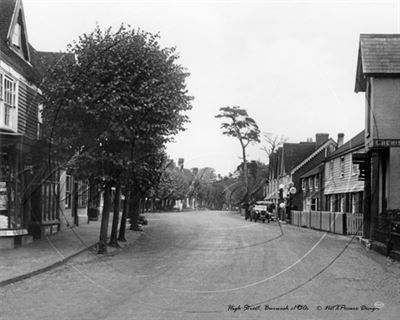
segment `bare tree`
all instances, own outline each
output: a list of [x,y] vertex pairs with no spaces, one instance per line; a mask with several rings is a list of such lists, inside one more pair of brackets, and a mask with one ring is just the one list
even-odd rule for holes
[[283,136],[275,135],[272,133],[267,132],[263,132],[263,140],[264,144],[261,150],[265,151],[267,155],[269,161],[269,156],[272,154],[288,140],[288,138]]

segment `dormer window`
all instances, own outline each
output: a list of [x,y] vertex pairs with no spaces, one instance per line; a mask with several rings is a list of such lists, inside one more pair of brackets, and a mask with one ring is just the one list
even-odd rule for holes
[[14,28],[14,31],[12,37],[12,44],[15,46],[19,48],[21,48],[21,25],[18,23],[17,23]]
[[17,7],[13,16],[10,24],[9,29],[7,36],[7,40],[9,47],[23,59],[28,62],[30,61],[29,44],[26,31],[26,25],[23,11],[22,6],[20,1],[17,1]]

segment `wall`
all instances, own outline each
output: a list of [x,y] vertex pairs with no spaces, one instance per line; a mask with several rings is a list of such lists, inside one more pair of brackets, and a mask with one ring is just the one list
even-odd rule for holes
[[390,149],[388,173],[387,177],[389,178],[388,184],[388,200],[387,209],[400,209],[400,148],[392,148]]
[[[372,114],[371,118],[372,126],[371,124],[372,138],[375,139],[399,139],[400,135],[400,114],[399,110],[400,94],[400,78],[371,78],[371,104]],[[371,146],[371,141],[367,138],[368,146]]]
[[325,174],[324,193],[325,195],[342,193],[357,192],[364,190],[364,182],[358,180],[358,174],[352,174],[352,154],[345,154],[344,157],[345,166],[344,171],[344,177],[341,177],[341,157],[336,158],[332,160],[334,164],[333,170],[333,177],[331,176],[330,167],[330,161],[325,163]]
[[22,82],[20,82],[19,85],[18,108],[18,132],[23,134],[28,137],[32,139],[37,139],[38,112],[38,104],[39,98],[36,90],[32,89]]

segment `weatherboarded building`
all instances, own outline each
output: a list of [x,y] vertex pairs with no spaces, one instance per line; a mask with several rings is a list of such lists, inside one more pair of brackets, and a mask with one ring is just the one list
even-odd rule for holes
[[41,237],[58,231],[61,223],[60,214],[60,172],[57,161],[48,157],[48,144],[41,140],[42,122],[41,115],[42,101],[39,87],[43,74],[39,71],[45,69],[39,66],[41,55],[29,44],[27,28],[25,21],[23,4],[21,0],[0,0],[0,7],[0,247],[13,247],[31,241],[33,237]]
[[358,155],[355,161],[360,164],[365,173],[364,237],[368,238],[374,247],[384,249],[389,255],[392,248],[400,250],[399,242],[400,214],[400,109],[400,34],[362,34],[360,37],[355,88],[355,92],[365,92],[365,152]]

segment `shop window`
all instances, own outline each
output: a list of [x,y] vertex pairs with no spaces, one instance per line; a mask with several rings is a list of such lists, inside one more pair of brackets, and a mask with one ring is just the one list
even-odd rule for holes
[[337,211],[341,212],[345,212],[346,211],[345,204],[345,196],[343,195],[338,195],[339,210]]
[[311,209],[312,202],[311,204],[311,199],[308,197],[307,197],[304,202],[305,204],[304,209],[305,207],[305,211],[309,211],[313,209]]
[[341,196],[339,194],[335,194],[334,196],[333,194],[334,202],[334,206],[333,211],[336,212],[340,212],[341,210]]
[[325,197],[325,203],[324,210],[327,211],[331,211],[330,197],[331,196],[327,195]]
[[363,192],[359,192],[357,193],[353,193],[351,196],[351,212],[354,213],[363,213]]
[[88,189],[87,184],[83,181],[79,181],[78,184],[78,207],[82,208],[87,206],[88,196]]
[[329,198],[329,211],[334,212],[335,210],[335,197],[334,195],[330,195]]
[[7,229],[9,228],[8,205],[8,200],[7,183],[9,175],[9,170],[7,160],[5,155],[1,155],[0,172],[0,229]]
[[318,209],[318,200],[317,198],[313,198],[312,200],[311,198],[311,211],[317,211]]
[[17,169],[15,165],[15,157],[8,152],[1,152],[0,155],[0,229],[19,229],[24,227],[23,215],[22,215],[20,210],[17,210],[19,200],[21,195],[17,193],[21,191],[21,182],[15,173]]

